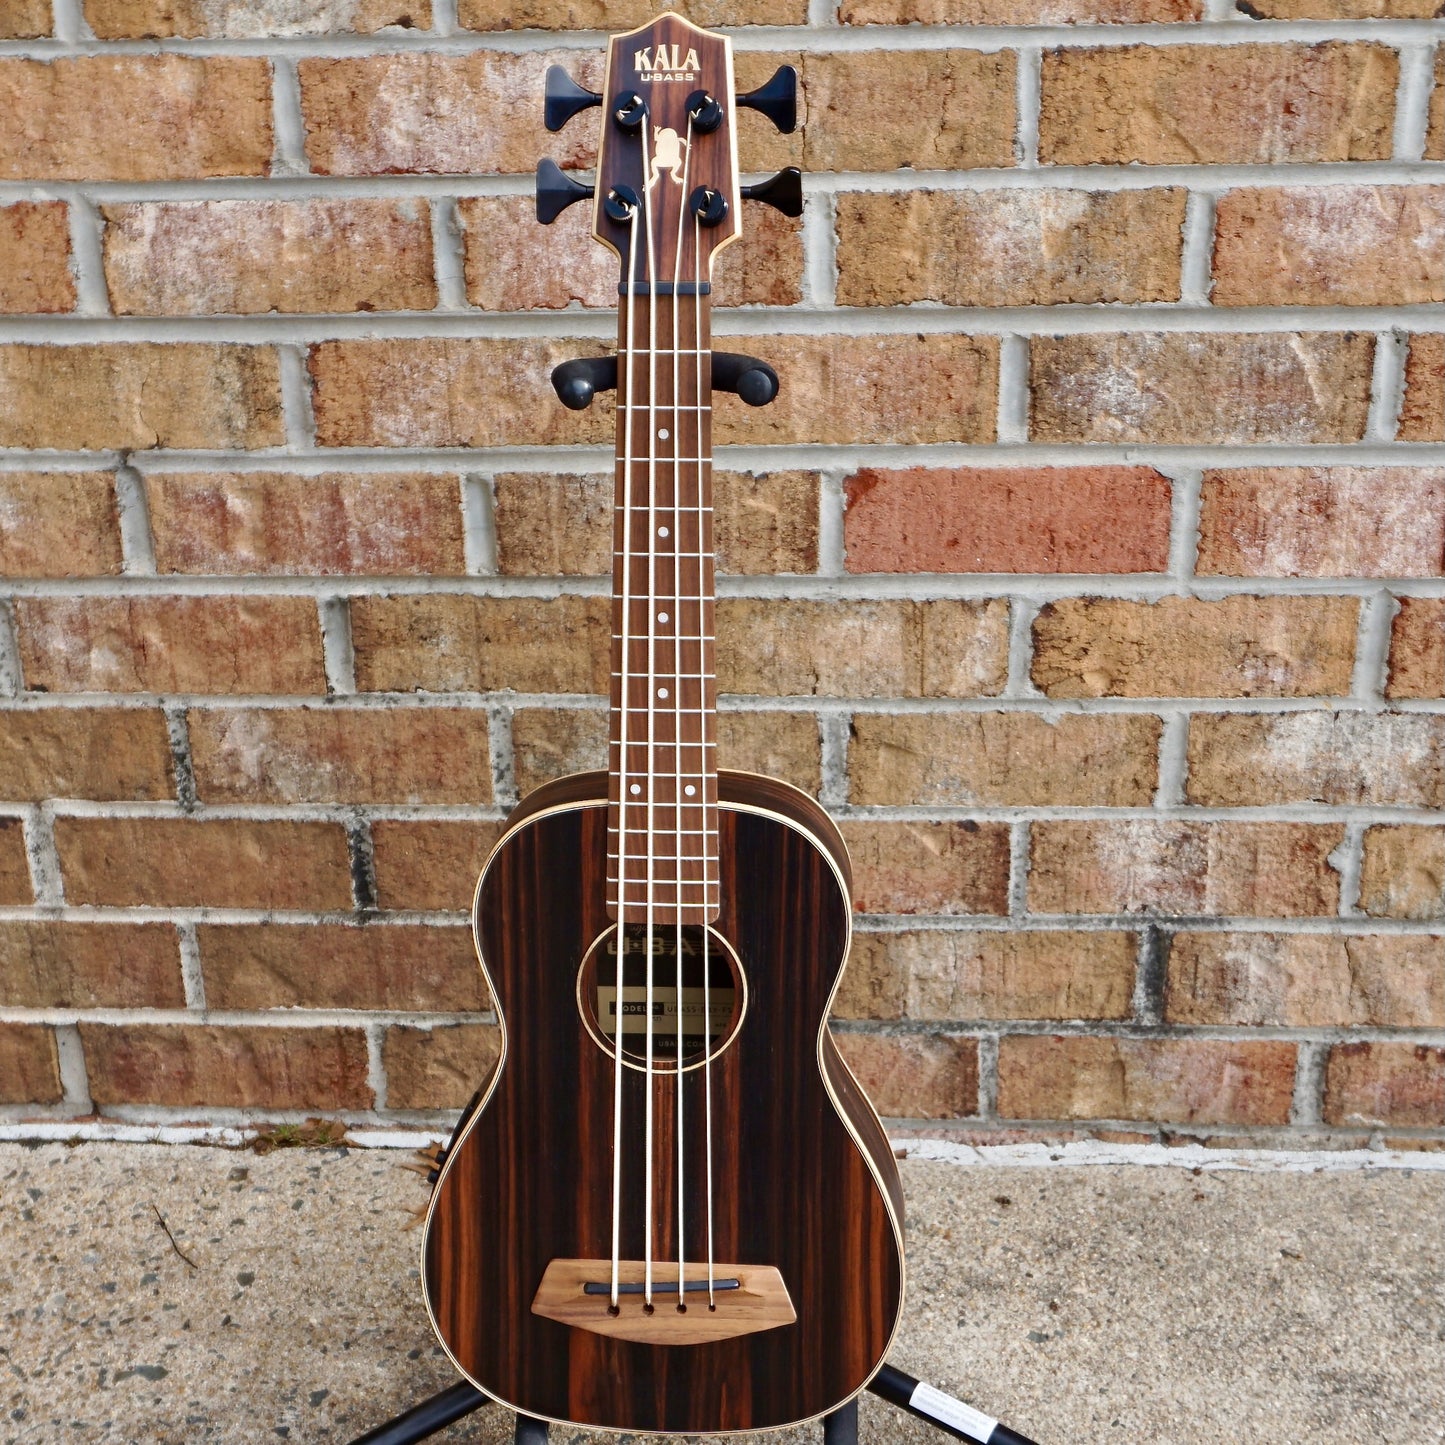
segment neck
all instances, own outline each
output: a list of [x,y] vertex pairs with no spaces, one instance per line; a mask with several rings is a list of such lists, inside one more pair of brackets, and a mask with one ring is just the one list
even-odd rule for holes
[[637,295],[620,297],[614,546],[610,757],[609,910],[618,921],[704,923],[717,915],[716,783],[710,349],[708,295]]

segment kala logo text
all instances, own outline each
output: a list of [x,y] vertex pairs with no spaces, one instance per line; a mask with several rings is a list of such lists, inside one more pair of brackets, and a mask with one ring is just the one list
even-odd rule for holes
[[679,44],[670,45],[663,43],[654,48],[648,47],[636,51],[634,59],[636,71],[644,82],[657,81],[695,80],[699,64],[696,50],[690,47],[684,56],[682,48]]

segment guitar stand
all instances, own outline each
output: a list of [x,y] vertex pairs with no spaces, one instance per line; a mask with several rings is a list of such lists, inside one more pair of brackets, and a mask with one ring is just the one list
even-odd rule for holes
[[[953,1397],[885,1364],[866,1388],[892,1404],[922,1419],[948,1436],[980,1445],[1035,1445],[1032,1441]],[[490,1398],[466,1381],[459,1382],[357,1439],[351,1445],[413,1445],[489,1403]],[[856,1397],[824,1417],[823,1445],[858,1445],[858,1409]],[[514,1445],[547,1445],[550,1427],[546,1421],[518,1414],[515,1427]]]

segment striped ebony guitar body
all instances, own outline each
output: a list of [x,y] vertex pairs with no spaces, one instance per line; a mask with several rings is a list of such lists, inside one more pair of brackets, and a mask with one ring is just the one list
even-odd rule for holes
[[[895,1162],[877,1117],[837,1052],[825,1023],[851,938],[849,862],[838,830],[812,799],[780,781],[716,768],[710,422],[713,392],[728,387],[754,405],[770,399],[777,380],[762,363],[712,353],[708,329],[711,255],[740,233],[733,111],[750,103],[792,129],[789,74],[734,100],[730,42],[670,14],[609,44],[593,231],[620,259],[618,357],[563,366],[553,380],[569,406],[615,384],[618,393],[610,767],[536,790],[513,813],[477,884],[473,921],[479,956],[502,1023],[503,1053],[460,1125],[432,1197],[423,1249],[424,1295],[437,1335],[461,1373],[494,1399],[541,1419],[631,1431],[702,1434],[777,1428],[826,1414],[858,1393],[882,1364],[898,1324],[903,1291],[902,1202]],[[549,75],[547,124],[554,129],[594,98]],[[543,164],[538,215],[550,220],[574,185]],[[771,183],[775,204],[801,205],[796,172]]]

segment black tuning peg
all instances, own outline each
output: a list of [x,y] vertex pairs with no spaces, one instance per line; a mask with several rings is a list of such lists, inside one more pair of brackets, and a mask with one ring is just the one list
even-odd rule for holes
[[765,84],[750,92],[737,96],[737,105],[756,110],[767,116],[781,133],[790,133],[795,130],[797,121],[797,70],[791,66],[785,65],[780,67]]
[[560,65],[551,65],[546,72],[544,97],[544,124],[548,131],[559,131],[574,116],[584,110],[602,104],[602,97],[581,87]]
[[[765,406],[777,396],[780,381],[772,367],[759,359],[741,354],[714,352],[712,358],[712,386],[714,390],[734,393],[750,406]],[[585,409],[597,393],[616,389],[619,364],[615,355],[595,358],[580,358],[560,364],[551,373],[552,386],[563,405],[573,410]]]
[[542,224],[551,224],[570,204],[593,197],[594,187],[575,180],[565,173],[551,159],[543,159],[538,166],[536,176],[536,217]]
[[740,192],[743,199],[760,201],[774,207],[787,216],[796,217],[801,215],[803,210],[803,194],[800,170],[796,167],[787,167],[769,179],[754,185],[741,187]]
[[551,382],[560,401],[569,409],[582,410],[588,406],[596,393],[614,389],[617,383],[617,357],[580,358],[560,364],[551,372]]

